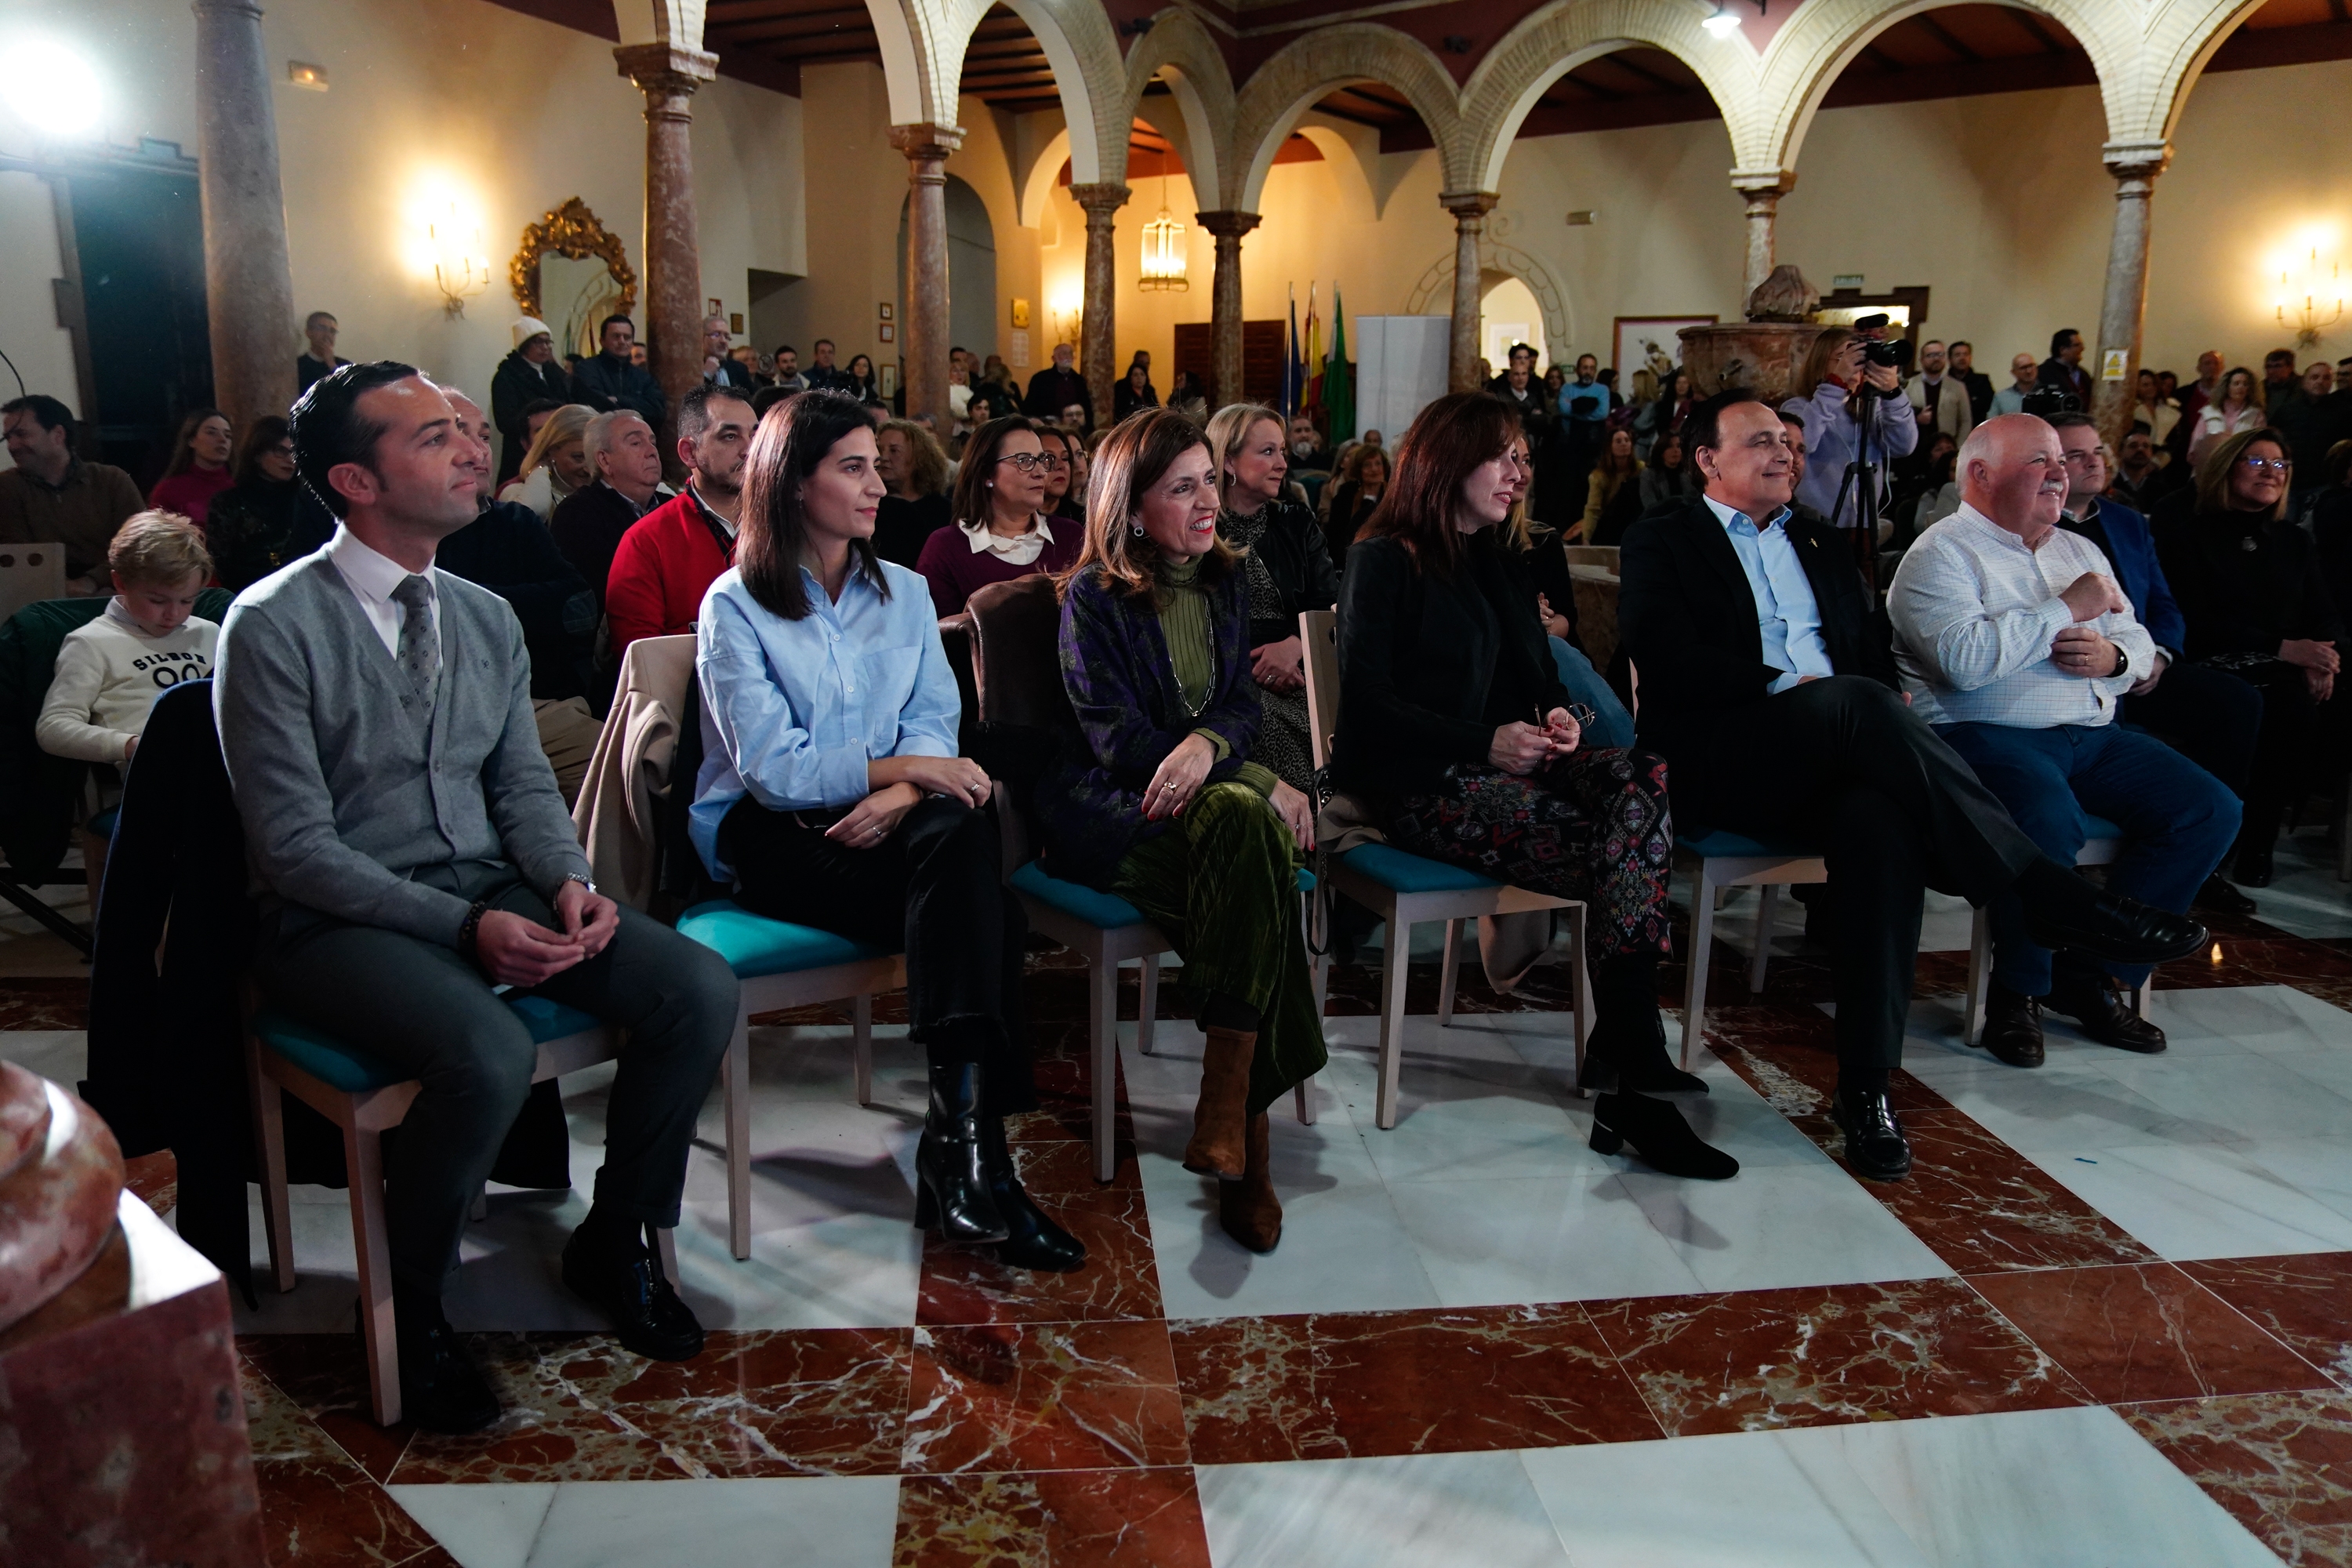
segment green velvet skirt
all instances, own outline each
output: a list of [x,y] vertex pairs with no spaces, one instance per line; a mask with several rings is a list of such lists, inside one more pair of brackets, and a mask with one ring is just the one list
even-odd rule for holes
[[1301,863],[1290,834],[1264,796],[1244,784],[1223,783],[1204,786],[1170,829],[1134,847],[1118,866],[1112,890],[1136,906],[1171,938],[1184,963],[1182,983],[1196,1005],[1209,994],[1224,994],[1258,1010],[1262,1022],[1251,1068],[1248,1109],[1253,1117],[1324,1067],[1327,1055],[1304,939],[1296,874]]

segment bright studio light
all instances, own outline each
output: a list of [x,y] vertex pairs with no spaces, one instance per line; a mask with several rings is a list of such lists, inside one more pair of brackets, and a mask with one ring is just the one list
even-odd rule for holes
[[1740,24],[1738,17],[1719,5],[1717,9],[1701,23],[1706,32],[1717,38],[1727,38],[1739,31]]
[[64,138],[86,137],[100,129],[104,106],[101,84],[92,67],[78,54],[56,43],[34,40],[0,56],[0,93],[12,111],[42,135]]

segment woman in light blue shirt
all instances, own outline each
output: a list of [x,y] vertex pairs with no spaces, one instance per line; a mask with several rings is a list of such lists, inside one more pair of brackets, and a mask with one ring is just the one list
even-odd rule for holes
[[690,816],[690,837],[708,868],[751,911],[906,952],[910,1033],[929,1054],[929,1107],[917,1156],[918,1222],[961,1243],[998,1243],[1003,1260],[1024,1268],[1070,1269],[1084,1262],[1084,1247],[1037,1210],[1022,1189],[1005,1144],[1003,1116],[1036,1106],[1018,1009],[1026,920],[1001,879],[1001,854],[985,772],[956,753],[960,700],[922,577],[877,557],[870,542],[885,485],[876,472],[877,443],[861,407],[845,395],[812,391],[782,403],[761,422],[748,455],[737,564],[712,583],[698,615],[698,659],[706,751]]

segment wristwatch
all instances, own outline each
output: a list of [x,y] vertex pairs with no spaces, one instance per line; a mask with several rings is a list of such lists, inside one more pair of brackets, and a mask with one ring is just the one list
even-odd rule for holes
[[2126,674],[2129,668],[2129,662],[2127,651],[2119,643],[2116,647],[2117,658],[2116,668],[2111,673],[2110,678]]
[[591,895],[600,895],[600,890],[591,877],[576,873],[568,873],[562,879],[568,882],[575,882],[581,884]]

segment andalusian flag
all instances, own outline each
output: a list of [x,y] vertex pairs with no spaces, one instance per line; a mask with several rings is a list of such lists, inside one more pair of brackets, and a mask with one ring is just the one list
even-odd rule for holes
[[1334,447],[1355,436],[1356,415],[1351,374],[1346,350],[1343,305],[1339,286],[1335,283],[1332,342],[1321,382],[1321,400],[1328,415],[1327,441]]
[[1310,282],[1310,296],[1303,344],[1304,382],[1299,411],[1313,415],[1322,409],[1324,365],[1319,321],[1316,307],[1315,285]]

